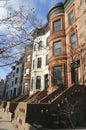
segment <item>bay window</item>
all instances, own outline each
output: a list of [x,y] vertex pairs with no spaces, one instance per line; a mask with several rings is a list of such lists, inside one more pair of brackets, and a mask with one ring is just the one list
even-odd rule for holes
[[53,31],[57,31],[61,30],[61,20],[59,19],[53,22]]
[[60,41],[56,41],[58,42],[54,42],[53,46],[53,50],[54,56],[59,55],[62,53],[62,42]]
[[53,85],[56,86],[63,84],[62,83],[62,66],[56,66],[54,67],[53,68]]

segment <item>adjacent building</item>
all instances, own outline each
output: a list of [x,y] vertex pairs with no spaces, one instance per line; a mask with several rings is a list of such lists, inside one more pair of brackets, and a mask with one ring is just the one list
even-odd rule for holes
[[4,91],[4,80],[2,79],[0,79],[0,99],[4,98],[3,97]]
[[75,2],[77,13],[78,19],[77,17],[78,23],[78,30],[79,40],[78,41],[80,45],[81,52],[80,57],[81,55],[81,63],[82,61],[81,67],[82,71],[81,75],[82,83],[86,85],[86,29],[85,31],[86,25],[86,0],[75,0]]
[[23,64],[23,68],[22,72],[23,70],[22,84],[22,94],[29,94],[30,92],[30,86],[31,82],[30,84],[31,78],[31,72],[32,58],[33,44],[30,44],[26,46],[25,49],[25,55],[24,53],[22,64]]
[[22,89],[21,85],[22,87],[21,81],[22,83],[22,63],[20,58],[20,61],[17,62],[15,66],[12,66],[12,71],[7,75],[6,80],[6,89],[5,93],[6,93],[5,97],[9,99],[13,98],[21,94],[21,87]]
[[48,58],[49,54],[48,56],[49,49],[48,44],[49,30],[47,24],[42,28],[38,29],[36,29],[33,34],[34,39],[33,48],[32,64],[31,79],[31,83],[30,94],[35,93],[33,92],[45,90],[48,88],[48,73],[49,75],[48,68]]

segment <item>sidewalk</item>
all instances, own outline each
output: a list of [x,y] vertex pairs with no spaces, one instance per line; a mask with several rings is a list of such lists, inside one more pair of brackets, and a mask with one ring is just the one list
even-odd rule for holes
[[0,130],[16,130],[14,127],[12,123],[5,115],[2,111],[1,107],[0,109]]

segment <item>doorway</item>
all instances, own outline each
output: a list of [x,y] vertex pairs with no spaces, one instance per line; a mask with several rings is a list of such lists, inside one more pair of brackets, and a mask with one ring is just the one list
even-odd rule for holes
[[44,75],[44,79],[45,91],[48,87],[48,74]]
[[79,76],[79,72],[80,68],[79,70],[80,66],[80,61],[75,61],[77,62],[73,62],[71,65],[71,75],[72,83],[79,84],[79,78],[80,80]]

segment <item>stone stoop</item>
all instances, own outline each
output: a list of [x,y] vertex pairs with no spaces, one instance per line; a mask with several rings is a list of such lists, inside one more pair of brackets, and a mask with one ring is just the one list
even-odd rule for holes
[[24,126],[25,129],[23,130],[38,130],[30,125],[31,124],[25,123],[25,124],[25,128]]
[[16,130],[37,130],[37,129],[33,127],[28,123],[24,123],[23,125],[19,125],[18,122],[13,120],[12,123]]
[[5,110],[5,116],[10,120],[11,120],[12,114],[11,112],[6,112]]
[[8,119],[11,120],[12,114],[9,110],[10,102],[7,102],[7,104],[4,114],[5,112],[6,117],[10,118]]
[[17,107],[15,111],[15,116],[13,121],[12,122],[16,130],[36,130],[36,129],[32,127],[29,123],[26,123],[26,119],[27,109],[27,103],[21,102],[20,102]]

